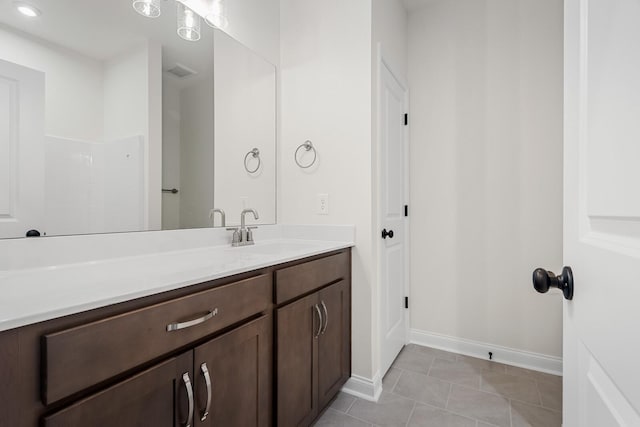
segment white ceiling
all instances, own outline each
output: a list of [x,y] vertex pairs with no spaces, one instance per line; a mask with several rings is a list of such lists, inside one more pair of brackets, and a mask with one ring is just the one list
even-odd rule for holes
[[201,73],[211,70],[213,61],[213,30],[202,21],[202,39],[197,42],[189,42],[182,39],[176,34],[176,2],[172,0],[162,0],[162,15],[154,19],[143,17],[134,11],[131,0],[24,0],[42,11],[41,17],[29,19],[20,14],[15,8],[12,0],[0,0],[0,23],[49,42],[59,45],[95,59],[103,61],[140,45],[147,40],[155,40],[163,45],[163,69],[172,68],[178,62]]

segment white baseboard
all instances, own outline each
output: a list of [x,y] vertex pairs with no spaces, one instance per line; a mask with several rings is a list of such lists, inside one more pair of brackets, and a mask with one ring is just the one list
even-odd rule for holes
[[341,391],[348,394],[370,401],[377,402],[382,392],[382,383],[380,373],[376,372],[373,379],[370,379],[356,375],[352,375],[343,387]]
[[492,352],[494,361],[510,365],[547,373],[558,375],[562,375],[562,358],[524,351],[501,346],[443,335],[412,329],[410,332],[410,342],[416,344],[474,357],[488,359],[488,352]]

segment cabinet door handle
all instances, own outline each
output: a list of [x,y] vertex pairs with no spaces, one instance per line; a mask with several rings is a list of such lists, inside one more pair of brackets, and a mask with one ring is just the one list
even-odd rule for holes
[[184,373],[182,377],[183,383],[184,383],[188,398],[188,415],[187,420],[185,424],[184,423],[185,427],[191,427],[193,421],[194,407],[194,398],[192,384],[189,377],[189,373]]
[[209,414],[212,396],[212,385],[210,375],[206,363],[202,363],[201,367],[201,371],[204,378],[207,390],[207,401],[205,409],[203,412],[200,420],[205,421]]
[[314,334],[314,338],[318,338],[321,332],[322,328],[323,321],[322,314],[318,305],[316,304],[315,303],[314,307],[317,313],[319,321],[318,324],[318,329],[315,335]]
[[324,326],[322,329],[321,334],[324,334],[326,331],[328,324],[328,311],[324,301],[321,301],[321,305],[323,309],[324,313]]
[[218,309],[216,308],[211,310],[205,315],[201,317],[188,321],[180,323],[179,322],[170,324],[166,327],[167,332],[175,331],[195,326],[203,323],[209,320],[218,314]]

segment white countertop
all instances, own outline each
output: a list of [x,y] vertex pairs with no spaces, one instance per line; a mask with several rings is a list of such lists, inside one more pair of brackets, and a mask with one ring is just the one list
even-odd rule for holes
[[342,241],[285,238],[278,237],[270,239],[257,240],[254,246],[234,248],[227,244],[129,256],[23,269],[0,270],[0,331],[6,330],[156,294],[200,283],[353,246],[353,238]]

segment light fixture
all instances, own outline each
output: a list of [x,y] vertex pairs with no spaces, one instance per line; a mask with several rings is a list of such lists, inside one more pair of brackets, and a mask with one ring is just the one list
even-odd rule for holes
[[225,0],[213,0],[212,6],[209,12],[205,17],[205,22],[210,26],[215,27],[221,29],[225,29],[228,25],[226,10]]
[[33,18],[37,17],[41,15],[41,11],[35,7],[29,4],[22,2],[14,2],[14,5],[19,12],[25,16],[30,17],[28,18]]
[[188,41],[198,41],[202,35],[200,35],[201,25],[200,16],[191,9],[182,3],[177,2],[177,32],[180,37]]
[[146,17],[153,18],[159,17],[161,13],[160,0],[133,0],[133,7],[137,12]]

